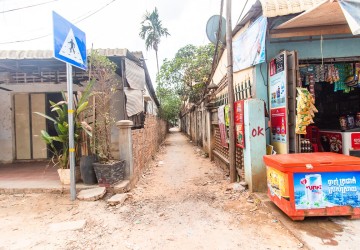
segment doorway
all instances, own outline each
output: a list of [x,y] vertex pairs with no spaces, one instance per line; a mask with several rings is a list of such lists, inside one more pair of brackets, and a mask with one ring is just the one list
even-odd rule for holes
[[15,139],[15,154],[16,160],[33,160],[46,159],[51,156],[46,144],[41,137],[41,130],[45,130],[51,135],[55,135],[56,133],[52,122],[39,115],[38,115],[33,112],[39,112],[53,117],[50,105],[49,100],[56,102],[62,100],[61,93],[22,93],[14,95]]

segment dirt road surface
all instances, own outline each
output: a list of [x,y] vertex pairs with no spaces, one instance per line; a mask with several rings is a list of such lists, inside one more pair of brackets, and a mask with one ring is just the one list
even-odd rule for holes
[[[147,167],[141,179],[124,204],[113,207],[107,205],[106,201],[110,195],[101,200],[93,202],[76,201],[71,203],[69,195],[39,194],[15,195],[0,195],[0,249],[141,249],[302,249],[306,248],[274,218],[257,199],[247,192],[229,189],[227,174],[212,162],[181,133],[172,131],[152,162]],[[86,220],[86,225],[83,230],[71,231],[53,231],[51,225],[58,222]]]

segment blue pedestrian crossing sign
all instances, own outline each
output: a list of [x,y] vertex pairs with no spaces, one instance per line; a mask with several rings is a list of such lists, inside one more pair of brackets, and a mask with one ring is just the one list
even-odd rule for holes
[[79,29],[74,25],[53,11],[53,22],[54,44],[54,56],[55,58],[64,62],[69,63],[74,66],[82,69],[87,70],[86,40],[85,33]]

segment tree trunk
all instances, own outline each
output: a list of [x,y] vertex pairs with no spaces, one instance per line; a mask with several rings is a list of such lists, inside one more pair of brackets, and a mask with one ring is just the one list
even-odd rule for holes
[[159,74],[159,69],[158,58],[158,54],[156,49],[155,51],[156,55],[157,69],[157,74]]

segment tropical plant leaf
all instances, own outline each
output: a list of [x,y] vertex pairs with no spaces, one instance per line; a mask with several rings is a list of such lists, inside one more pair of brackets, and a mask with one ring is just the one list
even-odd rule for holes
[[63,136],[52,136],[52,139],[55,141],[62,142],[62,143],[66,142],[68,138],[66,137],[67,138],[63,138]]
[[53,140],[51,136],[44,130],[41,130],[41,137],[45,142],[47,144],[51,144]]
[[87,85],[86,86],[78,103],[78,106],[81,106],[84,102],[88,100],[88,99],[92,94],[92,92],[91,91],[96,81],[95,79],[91,79]]
[[47,119],[55,123],[57,123],[57,121],[53,118],[42,113],[38,112],[32,112],[38,115],[42,116]]
[[57,126],[61,134],[68,134],[68,128],[67,123],[64,122],[63,124],[59,123],[58,122]]
[[83,102],[80,106],[77,107],[76,114],[78,115],[87,108],[88,104],[88,101]]

